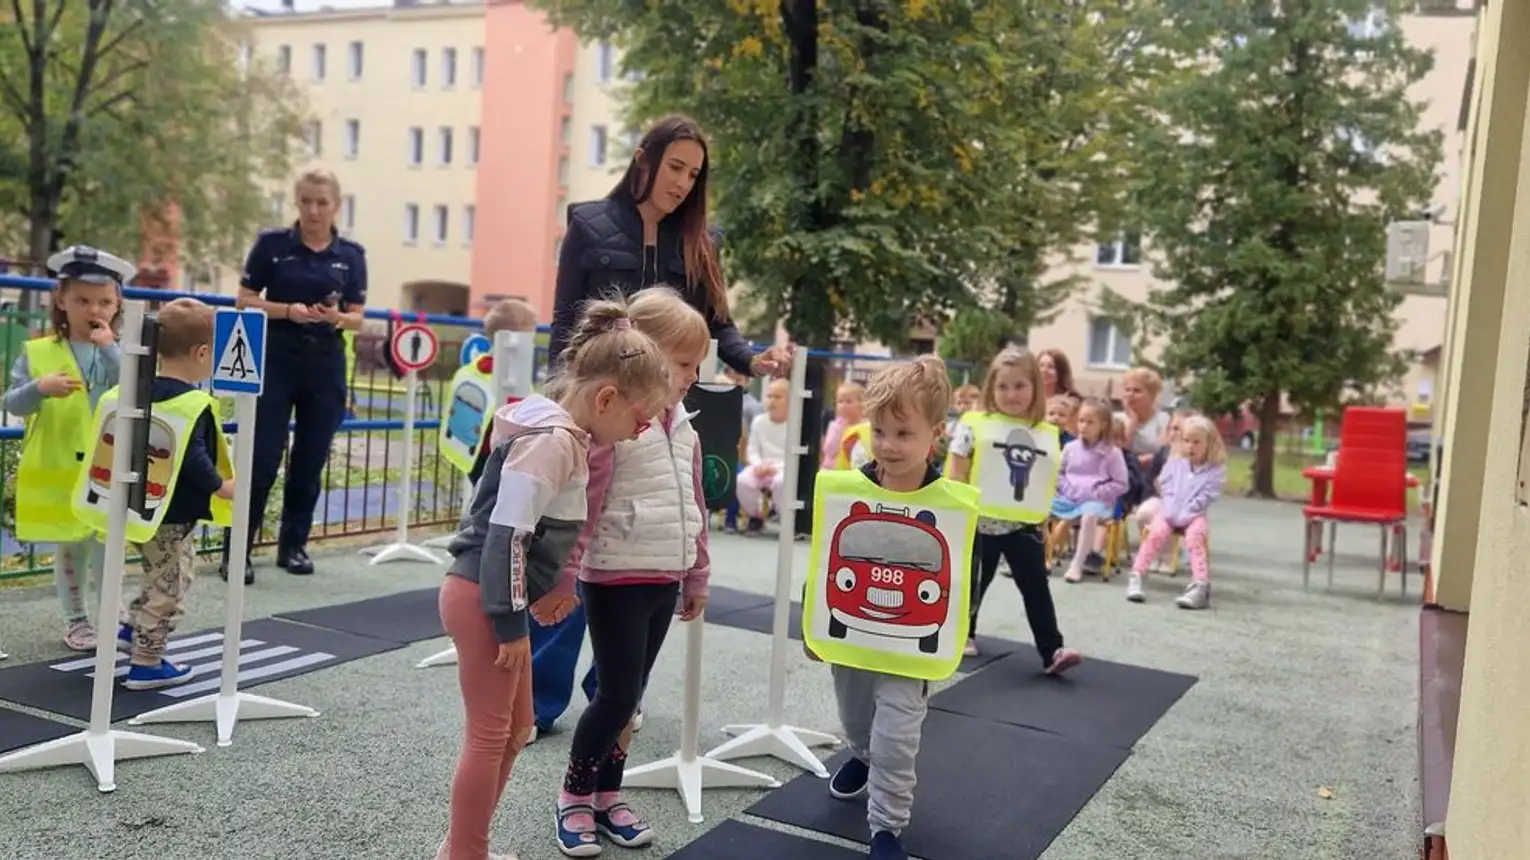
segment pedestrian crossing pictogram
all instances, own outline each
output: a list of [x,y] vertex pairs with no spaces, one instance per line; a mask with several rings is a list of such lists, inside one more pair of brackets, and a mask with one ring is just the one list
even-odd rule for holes
[[[171,640],[166,647],[165,660],[193,667],[192,680],[179,686],[152,691],[158,695],[177,700],[218,690],[221,681],[224,638],[222,632],[209,632]],[[336,655],[322,651],[311,651],[290,645],[271,644],[261,639],[246,637],[239,642],[239,685],[280,674],[306,671],[340,659]],[[94,678],[94,656],[49,665],[50,670]],[[129,654],[119,650],[114,675],[120,679],[129,672]]]
[[263,389],[264,344],[267,318],[262,310],[219,308],[215,314],[214,341],[213,349],[215,360],[212,378],[212,388],[215,392],[259,395]]

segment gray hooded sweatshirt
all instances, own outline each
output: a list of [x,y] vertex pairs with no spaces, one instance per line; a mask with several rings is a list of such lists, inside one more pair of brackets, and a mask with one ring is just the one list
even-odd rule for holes
[[528,606],[554,590],[586,518],[588,436],[555,401],[534,395],[518,403],[501,407],[494,416],[491,451],[471,502],[448,549],[453,558],[448,574],[479,583],[484,611],[491,618],[498,642],[510,643],[528,635]]

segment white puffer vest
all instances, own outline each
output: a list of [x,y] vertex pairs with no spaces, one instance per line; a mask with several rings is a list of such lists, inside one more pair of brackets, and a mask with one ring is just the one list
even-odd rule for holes
[[694,463],[699,439],[689,422],[692,414],[678,412],[668,434],[657,422],[635,440],[616,444],[613,453],[613,470],[601,513],[583,558],[584,567],[594,570],[688,571],[696,562],[698,537],[705,526],[695,491]]

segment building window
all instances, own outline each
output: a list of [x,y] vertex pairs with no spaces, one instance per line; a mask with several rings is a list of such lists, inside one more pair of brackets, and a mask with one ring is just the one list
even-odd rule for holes
[[568,146],[571,142],[571,118],[565,115],[560,122],[560,141],[564,146]]
[[565,74],[563,82],[563,101],[567,103],[572,103],[574,99],[575,89],[575,79],[573,74]]
[[469,246],[473,244],[476,222],[476,207],[472,204],[467,204],[463,206],[462,217],[462,222],[463,244]]
[[1133,267],[1141,265],[1141,234],[1137,231],[1126,231],[1117,235],[1115,241],[1097,244],[1096,265],[1102,267]]
[[614,51],[612,46],[609,42],[603,41],[597,45],[597,78],[600,83],[606,83],[611,80],[614,70]]
[[360,121],[356,119],[347,119],[345,129],[345,155],[349,158],[356,158],[359,154]]
[[455,48],[447,47],[442,50],[442,65],[441,72],[443,89],[455,87],[457,75],[457,52]]
[[563,245],[563,239],[560,237],[554,241],[553,259],[555,264],[558,262],[561,256],[561,249]]
[[1380,8],[1372,8],[1367,12],[1348,21],[1347,27],[1351,36],[1359,40],[1371,40],[1381,38],[1387,29],[1387,18],[1385,10]]
[[355,195],[347,194],[342,196],[340,211],[340,225],[342,230],[351,231],[355,229]]
[[595,125],[591,127],[590,146],[590,165],[596,167],[604,166],[607,162],[608,136],[607,127],[603,125]]
[[641,132],[636,129],[630,129],[625,132],[625,138],[629,152],[636,152],[639,146],[641,139]]
[[312,46],[311,67],[311,76],[313,81],[324,81],[326,77],[327,48],[325,44],[316,44]]
[[1092,366],[1110,368],[1126,368],[1130,366],[1132,358],[1132,345],[1129,337],[1118,325],[1108,318],[1092,318],[1090,322],[1088,345],[1088,363]]
[[287,45],[280,45],[277,50],[276,66],[278,71],[283,74],[288,74],[291,70],[291,48]]
[[569,160],[567,156],[560,157],[558,169],[558,181],[560,185],[567,185],[569,176]]
[[444,205],[436,205],[433,212],[434,230],[434,243],[440,245],[447,243],[449,229],[449,208]]
[[481,87],[484,81],[485,73],[485,53],[483,47],[474,47],[471,52],[470,59],[470,65],[471,85],[475,88]]
[[405,210],[404,241],[407,245],[418,242],[420,213],[419,206],[411,203],[406,205]]
[[438,145],[439,162],[442,166],[451,165],[453,153],[453,129],[448,126],[439,127],[438,134],[439,147]]
[[427,82],[427,53],[425,49],[415,49],[412,54],[411,71],[412,86],[417,89],[425,87]]
[[322,140],[322,121],[314,120],[307,124],[305,132],[305,142],[309,157],[319,157],[323,155]]
[[350,81],[359,81],[362,77],[364,66],[364,47],[361,41],[352,41],[348,47],[348,76]]
[[480,145],[481,135],[479,126],[469,126],[467,132],[467,165],[473,166],[478,164],[480,157]]
[[423,129],[419,127],[410,127],[408,135],[408,153],[407,160],[409,165],[418,166],[423,163]]

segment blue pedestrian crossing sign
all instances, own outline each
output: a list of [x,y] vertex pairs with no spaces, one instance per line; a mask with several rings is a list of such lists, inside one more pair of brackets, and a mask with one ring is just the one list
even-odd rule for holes
[[475,333],[464,340],[461,347],[459,364],[465,366],[471,363],[479,356],[490,353],[493,348],[493,343],[485,334]]
[[263,390],[264,351],[267,319],[264,310],[220,308],[215,311],[215,325],[213,351],[214,363],[211,384],[212,390],[219,393],[259,395]]

